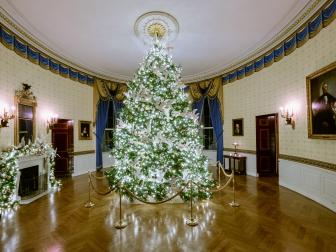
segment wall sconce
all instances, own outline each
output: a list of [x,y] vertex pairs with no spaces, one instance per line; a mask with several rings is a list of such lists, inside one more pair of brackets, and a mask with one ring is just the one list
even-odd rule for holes
[[49,114],[49,116],[47,118],[47,135],[49,132],[49,130],[51,130],[57,122],[58,120],[58,114]]
[[[284,111],[283,107],[280,107],[281,117],[284,118],[285,118],[286,124],[287,125],[291,125],[293,129],[295,128],[294,113],[293,108],[292,106],[290,110],[287,106],[285,110]],[[290,111],[292,112],[289,112]]]
[[8,127],[9,120],[14,119],[15,117],[15,113],[14,115],[15,109],[15,107],[13,106],[11,106],[11,111],[9,111],[9,107],[8,104],[5,104],[3,110],[3,114],[0,114],[0,119],[1,119],[0,123],[0,128],[4,127]]

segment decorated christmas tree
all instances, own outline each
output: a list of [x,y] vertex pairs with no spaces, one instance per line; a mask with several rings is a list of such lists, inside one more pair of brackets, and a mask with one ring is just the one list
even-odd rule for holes
[[189,181],[193,181],[193,196],[199,199],[205,199],[210,197],[210,188],[214,185],[209,172],[207,159],[204,155],[202,143],[199,135],[198,116],[191,108],[191,103],[180,80],[181,68],[173,64],[171,56],[167,52],[166,48],[156,41],[141,64],[133,80],[129,82],[123,109],[118,120],[115,137],[115,148],[111,153],[115,158],[115,167],[106,174],[112,187],[120,182],[126,190],[121,192],[132,198],[128,190],[140,198],[146,200],[159,201],[167,198],[180,189],[185,188],[181,194],[182,199],[186,201],[190,198],[191,188],[186,186]]

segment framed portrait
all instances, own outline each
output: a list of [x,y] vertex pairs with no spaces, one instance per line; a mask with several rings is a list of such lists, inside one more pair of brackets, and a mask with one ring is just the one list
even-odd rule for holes
[[243,126],[243,118],[238,118],[240,119],[233,119],[232,122],[232,135],[235,136],[243,136],[244,131]]
[[79,140],[90,140],[92,139],[91,126],[91,121],[81,121],[80,119],[78,128],[79,134]]
[[332,139],[336,139],[336,62],[329,65],[310,75],[306,77],[307,85],[307,93],[308,115],[308,137],[311,138]]

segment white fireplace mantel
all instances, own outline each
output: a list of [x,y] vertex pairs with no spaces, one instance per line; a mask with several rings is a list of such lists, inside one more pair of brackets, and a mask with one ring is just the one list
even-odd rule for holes
[[48,177],[49,178],[50,172],[50,168],[48,167],[48,163],[46,159],[48,157],[45,155],[30,155],[28,156],[24,156],[18,159],[19,166],[19,170],[17,175],[16,186],[16,198],[20,203],[21,204],[28,204],[37,199],[49,193],[50,188],[50,184],[49,179],[48,179],[48,190],[37,195],[31,198],[23,200],[19,195],[19,186],[21,174],[21,170],[30,167],[34,166],[38,166],[38,174],[39,176],[45,174],[47,174],[47,179]]

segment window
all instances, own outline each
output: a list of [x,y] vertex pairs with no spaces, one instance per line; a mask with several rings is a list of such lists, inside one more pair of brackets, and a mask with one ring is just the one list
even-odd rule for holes
[[210,113],[209,101],[207,97],[205,97],[204,102],[204,104],[202,112],[201,119],[200,124],[201,122],[200,133],[203,140],[203,145],[205,150],[216,150],[216,139],[214,129],[212,125],[212,123]]
[[108,113],[108,116],[105,131],[103,139],[103,145],[102,150],[105,152],[112,150],[114,146],[113,138],[114,132],[116,125],[116,120],[114,110],[113,102],[110,102]]

